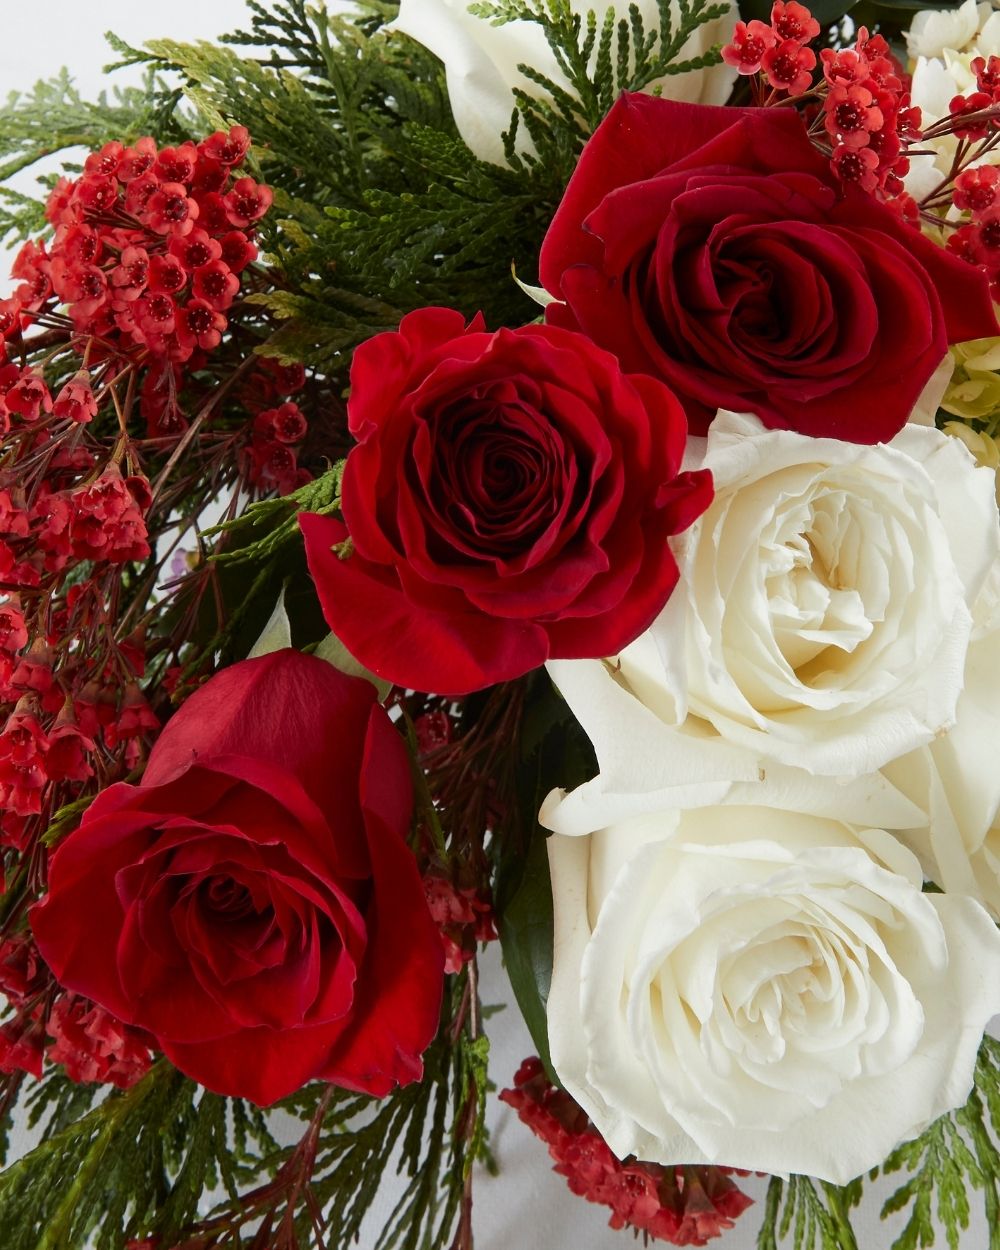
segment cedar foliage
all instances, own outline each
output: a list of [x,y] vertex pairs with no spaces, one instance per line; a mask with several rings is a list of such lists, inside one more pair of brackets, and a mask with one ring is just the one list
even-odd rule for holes
[[[157,39],[138,50],[109,35],[117,66],[143,65],[146,85],[84,100],[64,71],[0,107],[0,181],[52,154],[150,134],[163,144],[239,122],[253,135],[252,171],[275,186],[277,209],[263,226],[273,285],[253,296],[273,329],[257,350],[285,361],[302,360],[342,393],[353,347],[412,309],[437,302],[484,315],[489,326],[530,321],[536,310],[509,274],[532,280],[539,245],[584,143],[618,94],[717,61],[717,50],[682,62],[679,51],[690,34],[725,10],[710,0],[680,0],[678,16],[661,0],[657,27],[648,30],[634,4],[619,21],[601,7],[581,18],[562,0],[481,0],[475,10],[488,21],[526,20],[540,24],[572,91],[523,66],[539,94],[517,93],[502,167],[477,160],[456,134],[441,63],[409,38],[383,30],[397,10],[391,0],[359,0],[346,16],[306,0],[249,1],[250,27],[213,44]],[[342,1247],[358,1237],[385,1175],[402,1172],[405,1191],[378,1241],[378,1250],[417,1250],[447,1246],[463,1218],[472,1163],[488,1157],[484,1117],[489,1043],[465,1017],[477,998],[474,967],[449,979],[440,1033],[425,1057],[426,1079],[380,1101],[313,1083],[269,1111],[202,1091],[162,1061],[126,1093],[72,1084],[56,1069],[37,1085],[13,1083],[0,1120],[0,1142],[6,1151],[12,1114],[19,1105],[42,1134],[38,1146],[0,1173],[0,1244],[7,1250],[119,1250],[126,1238],[157,1235],[165,1247]],[[969,1192],[981,1191],[993,1250],[1000,1250],[1000,1043],[985,1039],[969,1104],[894,1151],[882,1171],[906,1176],[884,1206],[906,1222],[892,1250],[932,1246],[938,1230],[955,1250],[970,1219]],[[860,1179],[843,1189],[796,1176],[770,1182],[759,1250],[855,1250],[849,1215],[863,1191]],[[289,500],[263,503],[213,537],[228,540],[217,561],[239,574],[243,613],[273,606],[273,582],[298,541]],[[44,234],[45,176],[37,199],[0,186],[0,239]],[[532,809],[542,779],[547,728],[507,761],[514,808]],[[516,908],[529,836],[523,828],[508,856],[498,838],[490,851],[512,901],[508,932],[523,936],[535,913]],[[511,964],[516,991],[537,1025],[547,986],[528,984],[537,960]],[[332,510],[340,494],[335,468],[293,498],[292,505]],[[279,1112],[301,1122],[299,1143],[281,1147],[271,1129]],[[428,793],[425,810],[447,855],[450,835]],[[209,632],[202,646],[238,659],[238,643]],[[537,155],[517,154],[517,135],[528,132]],[[211,1211],[203,1209],[204,1195],[215,1188],[224,1194]]]

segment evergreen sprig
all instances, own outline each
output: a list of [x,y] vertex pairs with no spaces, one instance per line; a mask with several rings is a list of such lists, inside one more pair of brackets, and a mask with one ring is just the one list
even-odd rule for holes
[[[636,3],[629,4],[627,16],[618,17],[614,6],[579,14],[567,0],[477,0],[469,10],[496,26],[519,20],[539,24],[570,90],[528,65],[518,65],[519,72],[545,92],[549,99],[541,102],[521,89],[515,92],[521,119],[539,150],[560,147],[560,129],[583,139],[597,127],[621,91],[640,91],[662,78],[709,67],[720,62],[719,44],[696,56],[680,58],[685,45],[700,27],[729,13],[728,5],[710,0],[679,0],[677,20],[669,0],[658,0],[657,28],[649,30]],[[508,143],[508,154],[513,157],[513,142]]]
[[[10,93],[0,112],[0,180],[6,179],[46,157],[76,147],[97,148],[114,139],[127,143],[147,133],[163,140],[186,138],[188,133],[175,113],[182,94],[178,89],[169,87],[156,73],[148,73],[143,86],[116,89],[111,95],[102,92],[95,102],[85,100],[74,85],[68,71],[64,70],[54,78],[38,82],[30,93]],[[4,196],[11,202],[18,203],[8,190]]]
[[[906,1216],[904,1225],[891,1244],[890,1250],[928,1250],[942,1233],[949,1250],[961,1250],[971,1217],[970,1193],[981,1191],[989,1244],[984,1250],[1000,1250],[1000,1041],[986,1035],[979,1052],[973,1090],[965,1106],[938,1119],[920,1136],[897,1147],[870,1179],[899,1172],[910,1174],[883,1203],[881,1217]],[[850,1220],[850,1211],[859,1203],[862,1192],[862,1177],[841,1188],[801,1176],[793,1176],[786,1182],[773,1177],[769,1184],[757,1250],[777,1250],[782,1245],[794,1250],[857,1250],[858,1245]]]
[[226,1101],[200,1090],[167,1063],[160,1060],[142,1081],[126,1092],[113,1092],[78,1119],[62,1124],[69,1090],[61,1089],[54,1106],[60,1128],[0,1174],[0,1243],[8,1250],[69,1250],[92,1242],[96,1250],[120,1250],[124,1239],[153,1222],[170,1237],[195,1218],[200,1197],[220,1180],[233,1185],[232,1143],[226,1128]]

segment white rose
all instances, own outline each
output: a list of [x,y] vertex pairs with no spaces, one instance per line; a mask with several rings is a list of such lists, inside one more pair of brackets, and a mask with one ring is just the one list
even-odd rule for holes
[[[763,428],[757,419],[722,412],[710,428],[703,464],[714,473],[716,496],[708,511],[674,544],[682,579],[656,623],[614,661],[616,680],[665,724],[703,744],[740,748],[764,768],[776,763],[830,776],[858,777],[930,740],[954,721],[971,629],[970,608],[1000,550],[993,474],[979,467],[961,443],[933,429],[908,426],[888,445],[867,446]],[[563,665],[553,675],[572,703],[572,665]],[[589,733],[595,720],[584,705],[575,710]]]
[[[468,12],[469,0],[402,0],[398,17],[386,29],[406,33],[437,56],[444,63],[450,102],[458,130],[466,144],[481,159],[499,164],[506,163],[501,135],[510,128],[515,86],[535,97],[543,90],[517,70],[519,64],[529,65],[567,91],[570,85],[558,65],[540,24],[519,20],[497,26]],[[664,97],[691,102],[722,105],[727,100],[736,72],[722,63],[713,67],[665,77],[649,87],[661,86]],[[696,30],[677,55],[679,61],[701,55],[730,36],[735,22],[735,3],[730,15],[704,24]],[[637,0],[647,32],[659,29],[659,12],[656,0]],[[602,19],[607,6],[594,0],[570,0],[571,11],[584,17],[593,8]],[[521,126],[518,137],[519,151],[532,150],[530,140]],[[675,23],[681,19],[677,0],[672,0],[671,10]],[[623,2],[614,7],[620,16],[627,17],[628,5]]]
[[[917,860],[888,834],[765,807],[706,808],[636,817],[586,836],[549,838],[555,910],[554,969],[547,1010],[553,1067],[617,1154],[670,1164],[707,1162],[777,1173],[800,1172],[841,1184],[881,1162],[894,1147],[967,1099],[984,1026],[1000,1006],[1000,934],[983,909],[970,898],[923,894]],[[558,815],[559,799],[551,798],[546,815]]]
[[922,810],[922,820],[900,833],[920,858],[925,874],[946,891],[965,893],[983,902],[994,916],[1000,920],[1000,770],[997,766],[997,746],[1000,741],[1000,595],[995,576],[976,605],[976,629],[967,656],[964,690],[958,702],[954,727],[931,743],[884,766],[883,777]]
[[[957,95],[965,95],[976,88],[976,80],[971,61],[980,55],[985,59],[1000,52],[1000,13],[989,4],[966,0],[959,8],[945,11],[923,11],[917,14],[906,37],[909,54],[914,61],[911,86],[911,103],[921,109],[925,125],[949,115],[950,101]],[[920,141],[904,180],[907,191],[919,200],[933,191],[950,172],[958,144],[954,136],[947,135]],[[993,148],[967,167],[1000,162],[1000,153]]]
[[[959,7],[945,10],[923,10],[916,14],[906,35],[907,52],[912,59],[920,57],[934,58],[943,56],[946,49],[961,50],[975,38],[983,22],[992,12],[990,4],[977,4],[977,0],[966,0]],[[986,10],[981,20],[980,9]]]

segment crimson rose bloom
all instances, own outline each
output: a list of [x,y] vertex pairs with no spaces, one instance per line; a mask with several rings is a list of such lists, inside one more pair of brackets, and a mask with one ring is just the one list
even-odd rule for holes
[[[672,393],[654,378],[624,376],[614,358],[580,335],[544,325],[487,333],[478,317],[467,327],[459,312],[430,307],[405,317],[398,331],[377,336],[357,349],[352,367],[349,424],[359,443],[348,456],[343,482],[343,523],[308,513],[300,517],[310,567],[327,621],[352,654],[377,675],[400,685],[443,694],[459,694],[521,675],[552,657],[595,657],[615,653],[650,625],[674,587],[678,571],[666,537],[688,527],[712,499],[708,473],[679,473],[686,437],[686,418]],[[354,548],[344,558],[332,548],[350,536]]]
[[269,1105],[315,1077],[380,1096],[422,1076],[421,1054],[436,1033],[443,981],[443,951],[407,842],[412,793],[406,750],[368,682],[343,675],[319,659],[286,650],[233,665],[210,680],[171,719],[154,747],[141,785],[117,784],[101,793],[51,859],[48,896],[30,912],[37,945],[59,982],[151,1034],[176,1067],[211,1090]]
[[840,186],[794,110],[713,108],[628,93],[619,99],[587,145],[542,246],[540,269],[543,285],[561,301],[546,310],[550,323],[580,329],[617,356],[626,370],[647,372],[666,380],[684,400],[693,427],[702,432],[718,407],[757,414],[766,426],[868,444],[889,439],[904,426],[920,392],[952,343],[998,333],[985,275],[932,243],[888,208],[860,190]]

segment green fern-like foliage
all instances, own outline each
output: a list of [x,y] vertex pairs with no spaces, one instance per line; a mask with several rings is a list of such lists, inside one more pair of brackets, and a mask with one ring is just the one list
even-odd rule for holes
[[[486,1038],[444,1031],[424,1056],[425,1078],[380,1101],[322,1084],[310,1085],[266,1112],[246,1102],[205,1092],[161,1059],[134,1088],[95,1101],[94,1087],[76,1085],[55,1071],[28,1097],[29,1124],[45,1124],[40,1144],[0,1174],[0,1242],[6,1250],[74,1250],[91,1244],[97,1250],[120,1250],[127,1238],[157,1236],[163,1245],[251,1245],[263,1226],[281,1247],[348,1246],[364,1235],[377,1237],[377,1250],[416,1250],[447,1245],[460,1214],[468,1174],[475,1158],[485,1154]],[[371,1209],[387,1176],[402,1175],[401,1197],[381,1232],[371,1229]],[[280,1146],[271,1129],[278,1113],[285,1118],[282,1135],[288,1137],[288,1116],[302,1122],[301,1137],[294,1145]],[[206,1210],[206,1197],[221,1191],[222,1197]],[[461,998],[463,980],[457,977],[452,990]],[[447,1002],[450,1023],[457,1000]]]
[[[1000,1042],[988,1035],[983,1041],[977,1061],[974,1087],[966,1106],[939,1118],[920,1136],[899,1146],[870,1178],[906,1173],[906,1178],[883,1203],[881,1218],[902,1220],[902,1228],[886,1246],[891,1250],[924,1250],[942,1244],[953,1250],[965,1250],[974,1203],[981,1201],[990,1242],[982,1250],[1000,1250]],[[786,1182],[773,1177],[769,1184],[757,1250],[861,1250],[849,1214],[862,1198],[862,1177],[843,1188],[795,1175]]]
[[[563,148],[564,133],[582,141],[595,129],[622,91],[641,91],[663,78],[707,68],[721,61],[719,45],[693,57],[682,57],[684,46],[698,29],[729,12],[728,5],[710,0],[679,0],[676,20],[669,0],[658,0],[658,23],[650,31],[636,3],[629,4],[626,16],[618,16],[614,7],[592,9],[583,15],[574,11],[568,0],[477,0],[469,10],[498,26],[514,20],[533,22],[542,28],[557,64],[570,85],[570,92],[528,64],[518,66],[521,73],[543,91],[541,99],[522,90],[515,92],[519,114],[515,124],[524,124],[538,150],[549,156]],[[508,151],[513,160],[514,131],[508,135]]]

